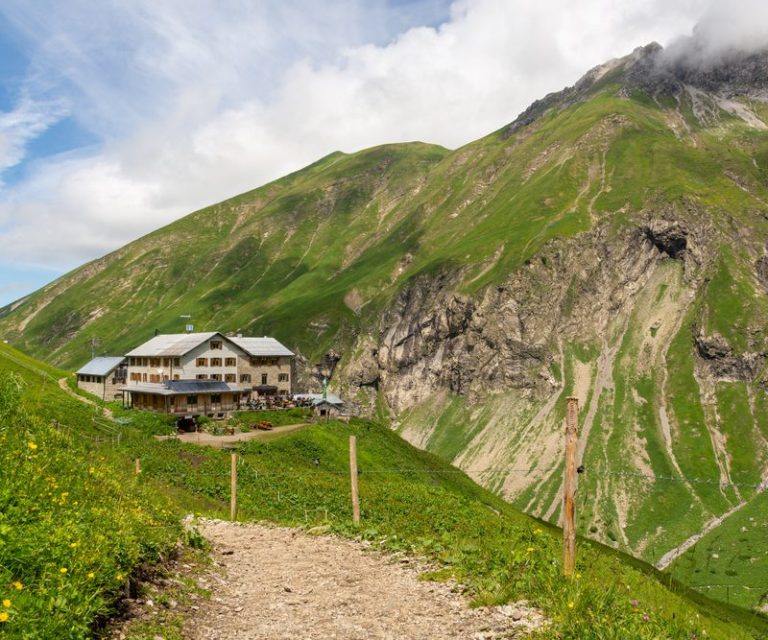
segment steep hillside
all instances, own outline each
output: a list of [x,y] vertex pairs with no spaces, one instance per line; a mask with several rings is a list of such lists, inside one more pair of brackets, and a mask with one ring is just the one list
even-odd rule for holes
[[[425,579],[459,578],[477,604],[491,605],[524,599],[544,612],[549,622],[535,637],[554,640],[628,637],[640,639],[709,637],[715,640],[757,639],[768,633],[768,621],[696,595],[671,578],[599,545],[579,542],[575,579],[562,580],[560,531],[525,516],[435,456],[412,447],[383,425],[369,421],[317,423],[266,442],[243,443],[238,450],[238,518],[243,521],[265,521],[366,540],[386,550],[413,553],[432,562]],[[137,590],[148,565],[170,554],[182,529],[179,517],[189,510],[220,518],[230,493],[230,452],[174,440],[156,441],[149,432],[164,425],[161,416],[126,410],[119,424],[94,420],[93,408],[72,398],[55,383],[59,371],[0,344],[0,565],[0,636],[4,638],[81,640],[99,636],[99,625],[112,615],[131,575],[131,590]],[[142,619],[133,638],[178,637],[182,622],[160,595],[151,609],[165,611],[164,626],[151,626],[152,616]],[[348,440],[351,433],[357,436],[362,520],[359,528],[351,523],[349,499]],[[219,625],[220,619],[201,620],[201,607],[189,624]],[[142,474],[133,473],[133,459],[140,458]],[[311,562],[311,550],[300,562]]]
[[[306,358],[305,379],[324,353],[341,357],[332,383],[363,407],[388,412],[402,436],[454,463],[525,510],[555,522],[559,518],[563,401],[570,394],[582,401],[580,458],[586,469],[579,489],[581,532],[656,563],[725,513],[750,507],[768,479],[768,404],[765,397],[768,311],[768,79],[768,55],[732,58],[711,69],[689,69],[666,59],[658,46],[652,45],[589,72],[576,86],[537,102],[508,127],[455,151],[422,144],[388,145],[351,155],[334,154],[284,179],[189,216],[80,269],[0,312],[0,333],[15,344],[54,363],[72,367],[87,359],[89,338],[100,339],[102,351],[120,353],[158,330],[176,332],[189,312],[197,328],[275,335]],[[748,562],[767,576],[766,556],[753,555]],[[742,603],[754,607],[768,588],[764,584]]]

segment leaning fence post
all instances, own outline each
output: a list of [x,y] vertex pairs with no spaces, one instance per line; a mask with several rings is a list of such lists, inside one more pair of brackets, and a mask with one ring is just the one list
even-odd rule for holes
[[360,513],[359,503],[358,480],[357,461],[356,444],[356,437],[350,434],[349,444],[350,472],[353,521],[356,525],[360,523]]
[[234,521],[236,517],[237,499],[236,495],[237,491],[237,454],[233,453],[231,455],[231,488],[230,511],[230,519]]
[[568,577],[572,576],[575,564],[575,546],[576,542],[575,525],[575,506],[574,499],[576,488],[576,465],[577,437],[578,399],[574,397],[568,397],[566,401],[565,452],[564,486],[563,497],[563,510],[564,522],[563,526],[564,546],[564,575]]

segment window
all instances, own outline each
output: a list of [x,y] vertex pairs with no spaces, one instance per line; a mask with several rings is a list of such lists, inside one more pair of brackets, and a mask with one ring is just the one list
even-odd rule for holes
[[225,382],[230,383],[235,383],[236,381],[236,374],[225,374],[224,379]]
[[180,380],[180,375],[178,374],[174,374],[173,379],[176,380]]
[[179,367],[180,365],[180,358],[176,357],[174,358],[173,359],[173,366]]
[[220,374],[211,374],[210,379],[212,380],[221,381],[222,377],[222,375]]
[[236,358],[232,357],[227,357],[225,360],[225,366],[230,367],[236,366]]
[[224,347],[222,341],[216,341],[211,341],[210,344],[210,349],[213,350],[220,350]]
[[196,405],[197,403],[197,396],[195,395],[187,395],[187,405]]
[[170,396],[169,399],[169,404],[170,406],[174,406],[175,404],[175,398],[174,396]]
[[218,367],[222,366],[222,359],[217,357],[218,358],[211,358],[210,361],[210,366],[213,367]]
[[286,373],[279,373],[278,376],[278,381],[281,382],[288,382],[289,380],[289,375]]
[[219,394],[212,394],[211,397],[211,403],[216,404],[220,404],[221,402],[221,395]]
[[159,358],[150,358],[150,367],[160,367],[161,365],[161,359]]
[[208,379],[208,375],[206,374],[197,374],[196,377],[196,379],[201,380],[206,380]]
[[250,383],[251,381],[251,375],[249,374],[241,374],[240,379],[241,383]]
[[153,383],[159,383],[160,381],[160,376],[155,374],[150,374],[149,379],[150,382]]
[[207,358],[203,358],[201,357],[196,359],[196,366],[200,367],[204,367],[208,366],[208,362]]
[[264,385],[268,384],[268,374],[266,373],[262,373],[261,376],[261,384]]

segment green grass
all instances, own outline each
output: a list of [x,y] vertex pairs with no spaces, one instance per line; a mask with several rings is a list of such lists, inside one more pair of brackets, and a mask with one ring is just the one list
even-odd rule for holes
[[[541,638],[688,638],[705,633],[711,638],[753,638],[764,623],[712,602],[693,603],[684,588],[639,563],[632,564],[604,547],[583,543],[579,547],[576,580],[561,579],[559,531],[523,515],[433,455],[413,448],[390,430],[373,422],[356,421],[320,423],[267,444],[252,442],[239,446],[239,518],[303,526],[327,525],[337,534],[370,539],[385,548],[428,556],[469,587],[477,604],[491,604],[524,598],[543,609],[552,621]],[[3,522],[0,564],[6,589],[2,594],[13,601],[3,631],[8,637],[85,638],[101,616],[108,614],[126,578],[141,562],[154,562],[167,552],[179,533],[178,516],[185,509],[220,517],[228,500],[230,455],[210,448],[153,439],[149,425],[161,417],[132,411],[137,420],[123,427],[122,438],[106,447],[90,439],[104,433],[94,426],[92,410],[64,394],[53,381],[58,373],[2,346],[0,361],[5,369],[0,408],[3,441]],[[348,437],[357,436],[362,523],[358,529],[350,521],[348,470]],[[18,401],[11,373],[27,379],[22,402]],[[56,416],[67,429],[52,429],[42,411]],[[141,458],[142,474],[133,476],[130,461]],[[24,586],[16,593],[10,592],[16,579]]]
[[60,373],[4,346],[0,346],[0,595],[4,605],[0,610],[0,636],[12,638],[90,638],[92,628],[110,613],[133,572],[142,564],[154,562],[170,553],[181,534],[177,508],[170,498],[157,492],[155,484],[136,481],[122,456],[117,456],[101,443],[112,436],[94,425],[92,412],[57,388],[55,377]]

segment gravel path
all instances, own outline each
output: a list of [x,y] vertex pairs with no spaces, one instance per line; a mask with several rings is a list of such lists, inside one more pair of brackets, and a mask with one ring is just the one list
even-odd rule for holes
[[85,404],[87,404],[101,410],[105,418],[109,419],[113,419],[113,414],[111,410],[106,407],[101,407],[96,403],[89,399],[74,392],[69,386],[67,382],[67,377],[58,380],[59,387],[73,398]]
[[373,552],[363,544],[329,536],[313,536],[299,530],[219,521],[201,521],[200,530],[213,544],[215,561],[220,571],[210,571],[199,583],[212,591],[211,600],[203,604],[187,624],[184,635],[191,640],[297,640],[355,640],[370,639],[393,640],[437,640],[441,639],[484,640],[524,637],[529,629],[542,624],[542,615],[522,603],[490,608],[470,609],[464,597],[453,591],[451,585],[418,580],[420,569],[406,558]]
[[215,435],[204,432],[193,432],[177,434],[166,436],[153,436],[158,440],[177,440],[187,443],[209,446],[216,448],[227,448],[242,442],[254,440],[267,442],[277,439],[287,433],[303,429],[308,426],[308,422],[299,424],[275,426],[271,431],[256,430],[247,432],[240,432],[230,435]]

